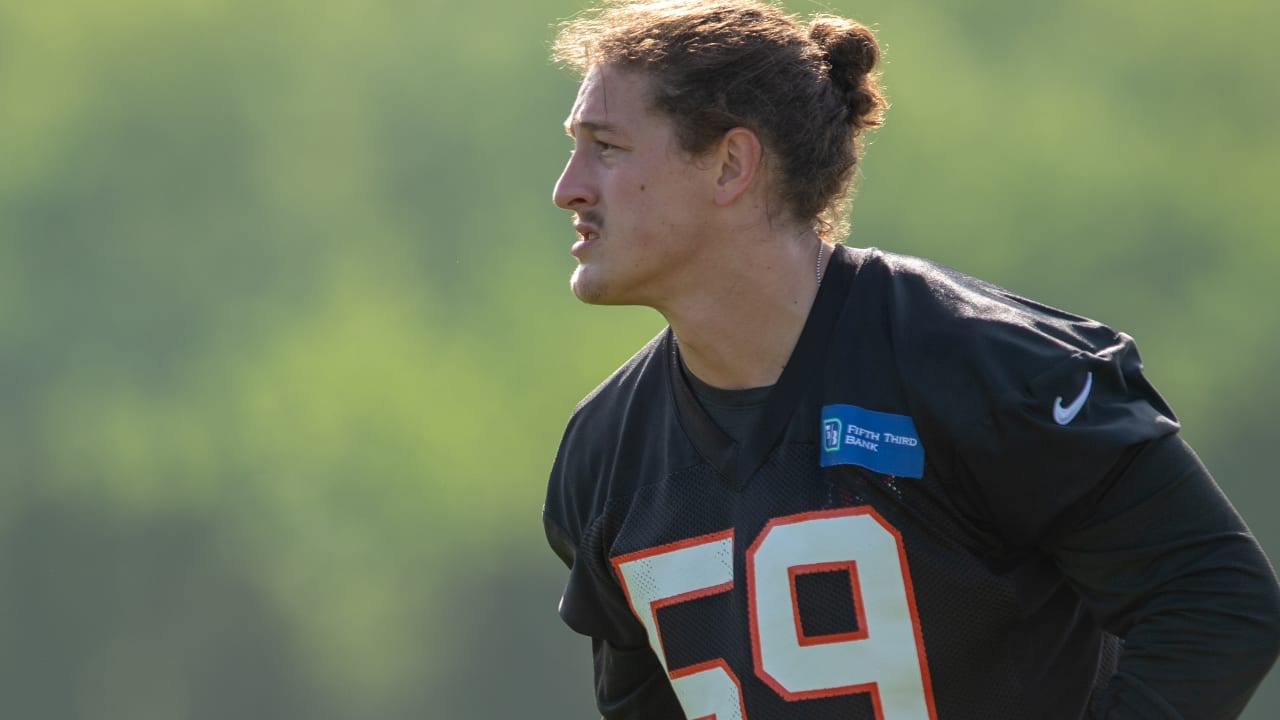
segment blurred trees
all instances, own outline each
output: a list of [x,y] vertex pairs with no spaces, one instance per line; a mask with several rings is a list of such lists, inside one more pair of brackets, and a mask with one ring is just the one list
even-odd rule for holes
[[[477,5],[438,2],[77,2],[0,4],[0,594],[0,708],[6,716],[65,718],[348,718],[590,716],[588,645],[560,626],[554,612],[562,571],[542,542],[539,511],[547,467],[574,403],[661,326],[647,310],[583,308],[567,292],[569,224],[548,198],[568,146],[559,131],[577,82],[544,60],[555,21],[581,8],[566,1]],[[1280,329],[1272,277],[1280,267],[1275,167],[1280,160],[1278,52],[1262,35],[1280,19],[1275,6],[1247,0],[1215,4],[1093,1],[1060,7],[988,0],[956,6],[913,2],[837,2],[829,8],[877,25],[888,51],[885,78],[894,107],[864,162],[851,242],[925,255],[1131,332],[1194,442],[1274,557],[1280,553],[1280,525],[1264,452],[1279,391],[1267,378],[1280,364]],[[1269,679],[1249,717],[1269,717],[1280,704],[1280,685]]]

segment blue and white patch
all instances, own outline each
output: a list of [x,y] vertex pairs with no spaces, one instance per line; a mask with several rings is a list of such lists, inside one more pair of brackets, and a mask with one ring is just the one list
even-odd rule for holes
[[924,449],[911,417],[869,410],[851,405],[825,405],[822,410],[822,439],[821,466],[856,465],[883,474],[909,478],[922,478],[924,466]]

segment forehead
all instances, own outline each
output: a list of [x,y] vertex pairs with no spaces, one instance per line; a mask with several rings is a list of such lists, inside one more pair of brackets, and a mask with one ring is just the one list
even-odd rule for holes
[[643,73],[623,71],[611,66],[592,66],[583,80],[569,116],[566,120],[566,128],[572,131],[579,126],[598,127],[635,131],[654,121],[655,117],[648,105],[649,79]]

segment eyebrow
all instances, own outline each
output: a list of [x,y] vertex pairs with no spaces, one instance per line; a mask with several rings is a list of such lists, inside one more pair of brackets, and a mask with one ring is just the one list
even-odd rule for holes
[[[619,128],[614,124],[606,122],[579,121],[576,126],[595,134],[603,132],[619,132]],[[575,126],[566,119],[564,126],[566,134],[570,137],[576,137]]]

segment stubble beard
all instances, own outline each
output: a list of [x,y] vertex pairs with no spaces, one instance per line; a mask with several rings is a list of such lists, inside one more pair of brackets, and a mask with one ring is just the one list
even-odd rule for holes
[[591,278],[589,270],[584,264],[580,263],[574,271],[570,280],[571,289],[574,294],[581,302],[594,305],[607,304],[606,299],[608,295],[608,283],[600,278]]

